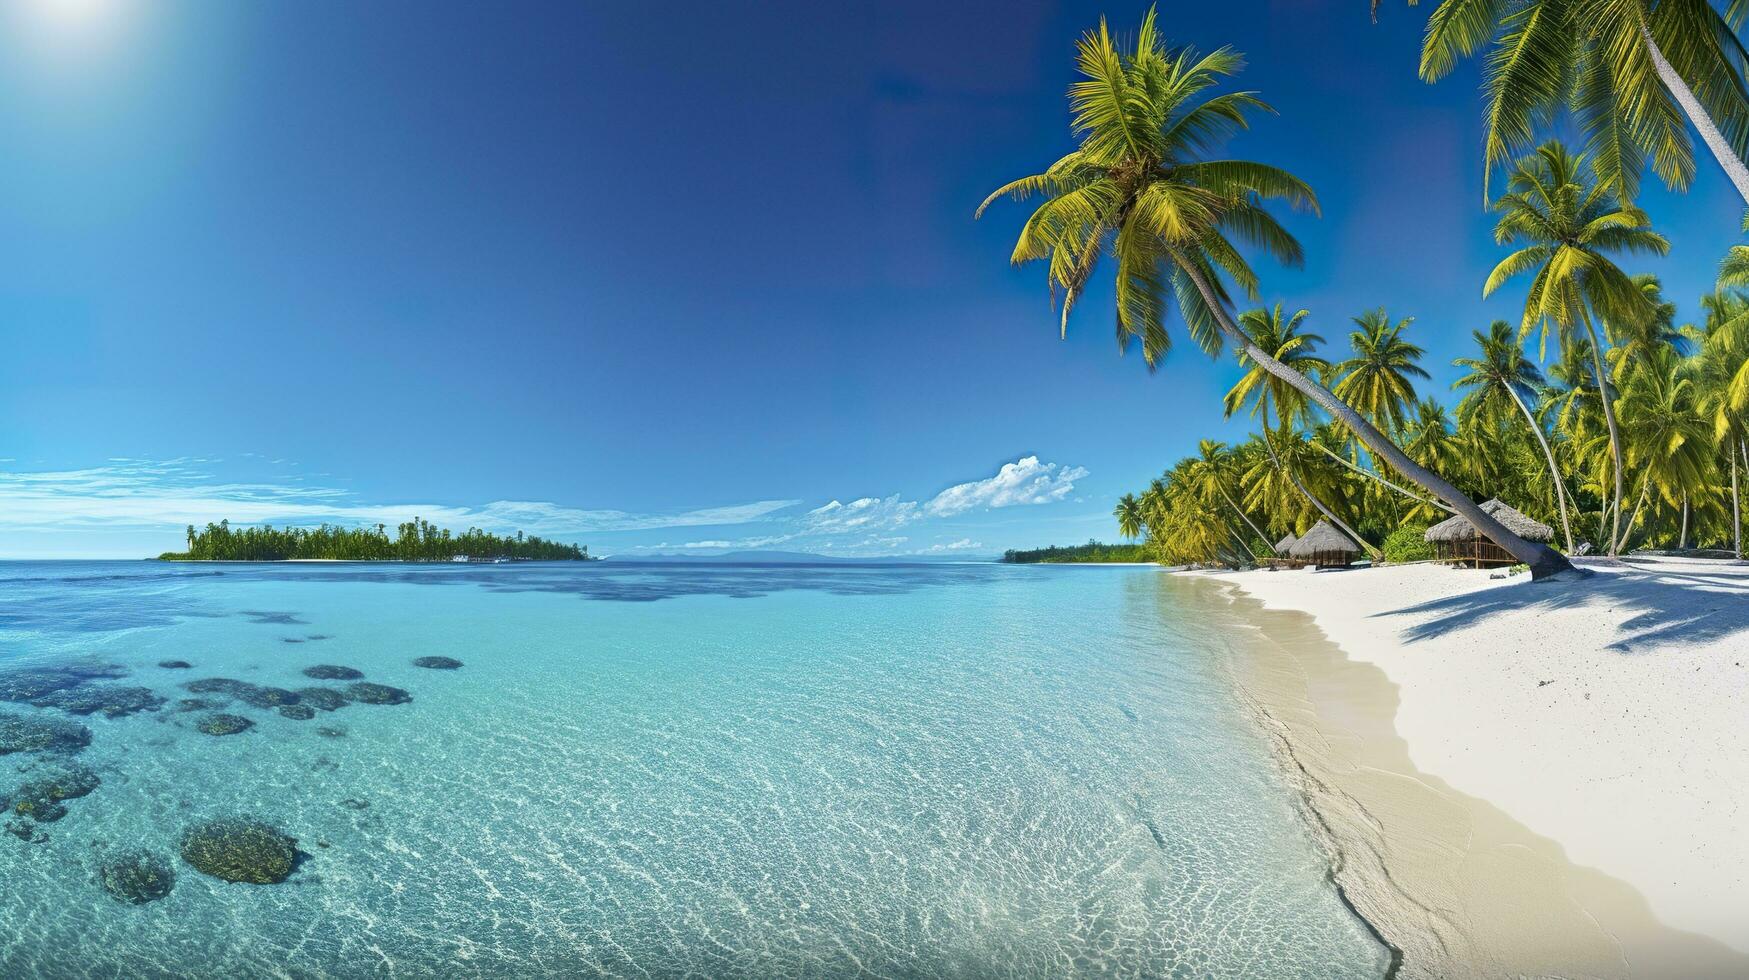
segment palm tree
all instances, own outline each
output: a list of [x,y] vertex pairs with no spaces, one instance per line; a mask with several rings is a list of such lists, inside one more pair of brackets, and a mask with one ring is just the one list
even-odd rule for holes
[[1608,353],[1612,364],[1612,380],[1618,385],[1625,383],[1628,375],[1636,366],[1646,363],[1663,349],[1671,349],[1686,355],[1690,346],[1688,337],[1674,323],[1676,304],[1664,300],[1661,281],[1653,274],[1639,274],[1630,277],[1645,298],[1650,315],[1637,318],[1619,318],[1608,323],[1615,347]]
[[1635,372],[1622,393],[1629,464],[1640,477],[1641,488],[1634,516],[1654,491],[1672,508],[1680,506],[1684,519],[1680,544],[1685,546],[1691,498],[1712,484],[1712,428],[1699,403],[1689,364],[1672,348],[1661,348],[1651,355],[1643,369]]
[[[1740,293],[1728,292],[1749,287],[1749,246],[1733,246],[1721,266],[1717,282],[1719,292],[1708,298],[1709,319],[1718,321],[1709,331],[1718,335],[1717,345],[1749,352],[1749,304]],[[1727,380],[1723,381],[1723,396],[1728,410],[1739,413],[1749,409],[1749,356],[1736,363]]]
[[1218,441],[1205,439],[1199,442],[1199,456],[1194,459],[1188,474],[1194,488],[1208,501],[1217,497],[1250,528],[1256,537],[1268,543],[1268,537],[1236,502],[1229,491],[1229,486],[1238,478],[1234,468],[1235,456],[1224,444]]
[[1494,235],[1498,244],[1524,244],[1496,265],[1483,288],[1485,297],[1519,274],[1535,271],[1519,330],[1526,332],[1541,322],[1545,346],[1551,324],[1562,346],[1572,343],[1574,329],[1583,327],[1589,339],[1610,440],[1614,474],[1614,495],[1610,555],[1618,552],[1624,479],[1620,435],[1603,354],[1605,343],[1597,328],[1597,318],[1648,319],[1656,313],[1639,286],[1608,257],[1611,252],[1666,254],[1669,243],[1651,229],[1644,211],[1620,203],[1602,184],[1588,182],[1582,172],[1585,156],[1570,154],[1559,141],[1550,141],[1517,163],[1509,179],[1508,191],[1494,206],[1500,215]]
[[1569,521],[1564,483],[1545,432],[1529,406],[1543,382],[1542,374],[1523,352],[1521,343],[1513,327],[1505,321],[1495,320],[1488,332],[1474,331],[1472,335],[1479,350],[1479,357],[1457,358],[1454,363],[1470,372],[1454,383],[1454,389],[1470,389],[1460,403],[1460,412],[1496,416],[1505,415],[1504,405],[1509,404],[1520,412],[1542,449],[1554,487],[1568,554],[1575,548]]
[[[1254,308],[1239,315],[1238,324],[1254,344],[1282,364],[1305,376],[1327,376],[1332,370],[1331,363],[1315,353],[1325,338],[1302,328],[1310,312],[1304,308],[1285,318],[1279,301],[1271,308]],[[1252,415],[1267,429],[1273,416],[1276,425],[1284,427],[1311,420],[1311,402],[1300,390],[1275,373],[1241,355],[1240,360],[1247,370],[1224,397],[1225,414],[1230,417],[1249,403]]]
[[1143,511],[1140,503],[1133,494],[1123,494],[1114,510],[1114,516],[1118,522],[1120,533],[1126,540],[1133,540],[1140,535],[1143,524]]
[[[1238,359],[1247,370],[1223,398],[1226,416],[1230,417],[1248,403],[1262,430],[1263,443],[1273,462],[1297,491],[1322,515],[1370,551],[1372,547],[1337,514],[1286,462],[1277,451],[1271,421],[1273,414],[1275,431],[1292,432],[1298,425],[1315,423],[1312,403],[1305,393],[1243,352]],[[1309,312],[1303,309],[1284,319],[1282,306],[1279,302],[1271,309],[1251,309],[1239,315],[1239,325],[1253,345],[1301,376],[1327,376],[1332,370],[1331,364],[1314,352],[1324,338],[1301,328]]]
[[1749,96],[1742,82],[1743,50],[1735,35],[1749,5],[1730,0],[1723,15],[1705,0],[1443,0],[1430,16],[1423,42],[1419,75],[1431,84],[1448,75],[1459,60],[1490,47],[1485,74],[1485,172],[1530,149],[1537,121],[1570,109],[1597,164],[1600,181],[1627,201],[1636,197],[1640,172],[1649,158],[1655,172],[1673,189],[1685,189],[1694,171],[1693,151],[1684,114],[1744,199],[1749,204],[1749,170],[1742,161],[1749,144]]
[[1354,407],[1376,425],[1388,432],[1395,432],[1403,425],[1406,408],[1417,401],[1411,378],[1429,379],[1430,375],[1417,364],[1425,351],[1401,337],[1414,318],[1407,317],[1393,324],[1384,307],[1353,318],[1359,329],[1350,333],[1350,344],[1355,356],[1335,366],[1341,377],[1333,389],[1335,395]]
[[1744,447],[1749,441],[1749,411],[1733,400],[1733,389],[1749,372],[1749,332],[1742,330],[1742,324],[1749,319],[1749,301],[1734,293],[1721,291],[1704,298],[1707,316],[1696,366],[1697,401],[1702,413],[1711,420],[1715,451],[1722,451],[1729,462],[1731,506],[1731,545],[1738,558],[1742,557],[1739,461],[1744,459]]
[[1203,159],[1203,152],[1244,126],[1248,110],[1269,108],[1250,92],[1234,92],[1203,98],[1202,94],[1242,66],[1240,56],[1225,47],[1201,58],[1188,49],[1169,50],[1155,28],[1155,12],[1149,10],[1130,55],[1119,53],[1104,23],[1079,41],[1079,68],[1085,78],[1069,90],[1078,147],[1039,174],[1004,185],[983,204],[1005,195],[1021,199],[1038,192],[1046,197],[1024,225],[1011,258],[1017,264],[1046,259],[1053,288],[1063,290],[1063,323],[1104,253],[1115,257],[1118,335],[1122,344],[1140,337],[1145,363],[1155,367],[1171,345],[1165,327],[1168,290],[1194,341],[1213,355],[1229,342],[1259,367],[1293,387],[1354,433],[1369,450],[1432,495],[1448,503],[1540,577],[1572,567],[1553,549],[1518,538],[1443,478],[1410,460],[1366,419],[1322,386],[1255,345],[1233,320],[1227,279],[1249,296],[1257,295],[1257,276],[1233,239],[1292,264],[1301,261],[1301,246],[1263,206],[1268,198],[1315,211],[1317,198],[1305,183],[1278,168],[1248,161]]

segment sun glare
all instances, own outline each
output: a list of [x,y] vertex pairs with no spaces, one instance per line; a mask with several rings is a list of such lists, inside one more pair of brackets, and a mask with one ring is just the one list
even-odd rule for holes
[[132,0],[10,0],[11,20],[41,53],[61,56],[100,53],[121,34],[136,5]]

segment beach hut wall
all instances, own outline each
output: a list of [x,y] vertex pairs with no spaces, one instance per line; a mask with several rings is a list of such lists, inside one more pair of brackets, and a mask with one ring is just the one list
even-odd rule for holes
[[1291,558],[1321,567],[1343,567],[1349,565],[1362,549],[1353,541],[1327,521],[1320,520],[1290,547],[1288,553]]
[[[1510,553],[1478,531],[1470,521],[1460,515],[1456,515],[1428,529],[1424,536],[1425,540],[1435,545],[1436,556],[1441,560],[1469,564],[1479,567],[1486,565],[1511,565],[1518,561]],[[1553,528],[1535,521],[1496,498],[1482,503],[1481,508],[1513,533],[1526,540],[1547,542],[1553,539]]]

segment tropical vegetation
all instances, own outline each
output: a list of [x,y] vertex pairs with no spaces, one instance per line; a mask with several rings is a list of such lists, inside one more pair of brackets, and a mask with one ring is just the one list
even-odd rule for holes
[[475,559],[541,560],[588,560],[587,548],[522,534],[499,536],[471,527],[460,534],[436,527],[420,517],[397,525],[395,538],[389,538],[384,524],[365,527],[341,527],[325,524],[315,528],[258,526],[232,527],[228,520],[207,524],[205,528],[187,527],[187,551],[161,554],[163,560],[283,561],[288,560],[408,561],[413,562],[449,561],[459,556]]
[[1154,560],[1148,549],[1140,544],[1106,544],[1091,539],[1085,545],[1073,546],[1055,546],[1026,550],[1007,550],[1001,560],[1007,563],[1105,563],[1146,562]]
[[[1430,17],[1421,73],[1432,82],[1486,46],[1487,172],[1505,172],[1491,206],[1503,255],[1479,291],[1523,298],[1517,322],[1474,323],[1449,404],[1430,391],[1433,376],[1412,317],[1381,308],[1357,313],[1342,352],[1314,330],[1311,312],[1262,303],[1255,256],[1297,265],[1303,249],[1268,205],[1317,213],[1317,196],[1304,182],[1273,165],[1219,157],[1217,150],[1267,106],[1254,92],[1213,92],[1243,64],[1227,47],[1208,54],[1167,46],[1150,10],[1133,42],[1118,42],[1103,22],[1078,43],[1079,80],[1068,92],[1077,147],[1040,173],[1003,185],[986,200],[1042,198],[1022,226],[1011,261],[1044,263],[1063,331],[1091,276],[1110,260],[1119,350],[1138,344],[1150,371],[1170,352],[1169,311],[1204,353],[1234,355],[1242,372],[1225,397],[1226,414],[1248,416],[1256,430],[1232,445],[1208,439],[1114,509],[1120,530],[1157,561],[1246,563],[1275,555],[1277,540],[1328,520],[1378,560],[1421,560],[1420,533],[1458,513],[1544,579],[1572,568],[1562,551],[1514,536],[1475,503],[1494,496],[1557,530],[1554,544],[1568,554],[1706,546],[1741,553],[1741,484],[1749,478],[1749,245],[1731,250],[1698,322],[1679,325],[1657,279],[1623,265],[1670,248],[1634,201],[1647,162],[1673,189],[1686,187],[1693,165],[1685,114],[1725,169],[1738,168],[1749,133],[1739,1],[1722,12],[1695,0],[1444,0]],[[1535,133],[1568,119],[1585,142],[1581,151]]]
[[1144,20],[1131,54],[1120,54],[1104,22],[1080,41],[1079,68],[1086,79],[1071,88],[1070,99],[1080,146],[1039,174],[1008,183],[987,198],[1045,196],[1023,228],[1011,258],[1015,264],[1048,259],[1050,283],[1063,291],[1063,331],[1075,300],[1108,251],[1114,259],[1119,344],[1140,340],[1145,362],[1154,368],[1171,348],[1165,325],[1168,290],[1192,338],[1208,353],[1217,354],[1230,342],[1241,357],[1327,413],[1373,455],[1443,501],[1543,577],[1566,570],[1571,565],[1553,549],[1517,538],[1444,478],[1408,456],[1370,421],[1308,374],[1281,362],[1252,340],[1231,315],[1233,299],[1227,280],[1249,299],[1258,294],[1258,277],[1239,246],[1243,243],[1292,265],[1302,260],[1301,245],[1263,205],[1270,198],[1316,211],[1317,199],[1309,187],[1283,169],[1249,161],[1206,159],[1205,150],[1246,125],[1247,110],[1270,108],[1249,91],[1201,96],[1243,65],[1239,55],[1226,47],[1201,57],[1191,49],[1170,50],[1157,32],[1152,9]]

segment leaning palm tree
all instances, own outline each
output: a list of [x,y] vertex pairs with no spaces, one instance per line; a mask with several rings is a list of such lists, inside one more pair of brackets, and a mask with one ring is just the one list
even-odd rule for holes
[[1590,181],[1584,174],[1585,156],[1571,154],[1559,141],[1550,141],[1517,163],[1509,179],[1508,191],[1494,206],[1500,214],[1494,236],[1500,245],[1522,245],[1495,267],[1482,289],[1487,297],[1509,280],[1525,273],[1534,273],[1519,329],[1524,333],[1541,323],[1544,345],[1552,325],[1563,348],[1571,343],[1581,327],[1589,341],[1609,434],[1614,473],[1614,494],[1610,554],[1616,554],[1620,543],[1624,480],[1621,440],[1613,403],[1615,398],[1604,363],[1605,341],[1597,326],[1598,318],[1646,319],[1656,312],[1640,287],[1610,259],[1612,253],[1666,254],[1669,242],[1649,228],[1649,220],[1641,209],[1621,204],[1603,184]]
[[1479,356],[1458,358],[1453,363],[1469,372],[1453,384],[1454,389],[1469,389],[1459,404],[1460,413],[1498,416],[1508,414],[1505,408],[1508,404],[1520,413],[1535,436],[1545,458],[1554,488],[1568,554],[1575,548],[1570,526],[1564,483],[1543,427],[1529,408],[1543,382],[1542,374],[1524,352],[1515,329],[1505,321],[1495,320],[1487,334],[1475,330],[1472,335],[1479,350]]
[[1118,335],[1123,345],[1139,337],[1145,362],[1155,367],[1171,347],[1166,322],[1169,295],[1196,343],[1213,355],[1229,342],[1268,373],[1286,382],[1353,432],[1368,449],[1431,494],[1447,502],[1541,577],[1571,568],[1553,549],[1518,538],[1438,475],[1413,462],[1358,413],[1319,384],[1257,347],[1232,319],[1229,282],[1247,296],[1257,295],[1257,276],[1239,246],[1243,243],[1290,264],[1302,260],[1301,246],[1263,205],[1270,198],[1315,211],[1316,197],[1306,183],[1278,168],[1248,161],[1205,158],[1205,151],[1246,125],[1246,112],[1269,108],[1251,92],[1204,93],[1243,66],[1241,56],[1225,47],[1202,57],[1188,49],[1168,50],[1149,11],[1128,54],[1120,53],[1104,23],[1079,41],[1078,66],[1084,77],[1069,92],[1078,147],[1041,173],[1009,183],[992,194],[978,211],[999,197],[1045,196],[1023,227],[1011,257],[1015,264],[1046,260],[1053,292],[1062,291],[1062,326],[1104,254],[1114,257]]
[[1450,74],[1458,61],[1488,47],[1485,75],[1485,173],[1530,149],[1538,122],[1569,109],[1598,165],[1600,180],[1625,200],[1633,200],[1645,162],[1673,189],[1685,189],[1694,171],[1693,150],[1684,115],[1748,204],[1749,170],[1742,161],[1749,150],[1749,94],[1743,83],[1744,52],[1736,37],[1749,4],[1730,0],[1722,14],[1707,0],[1443,0],[1430,16],[1423,42],[1419,74],[1431,84]]

